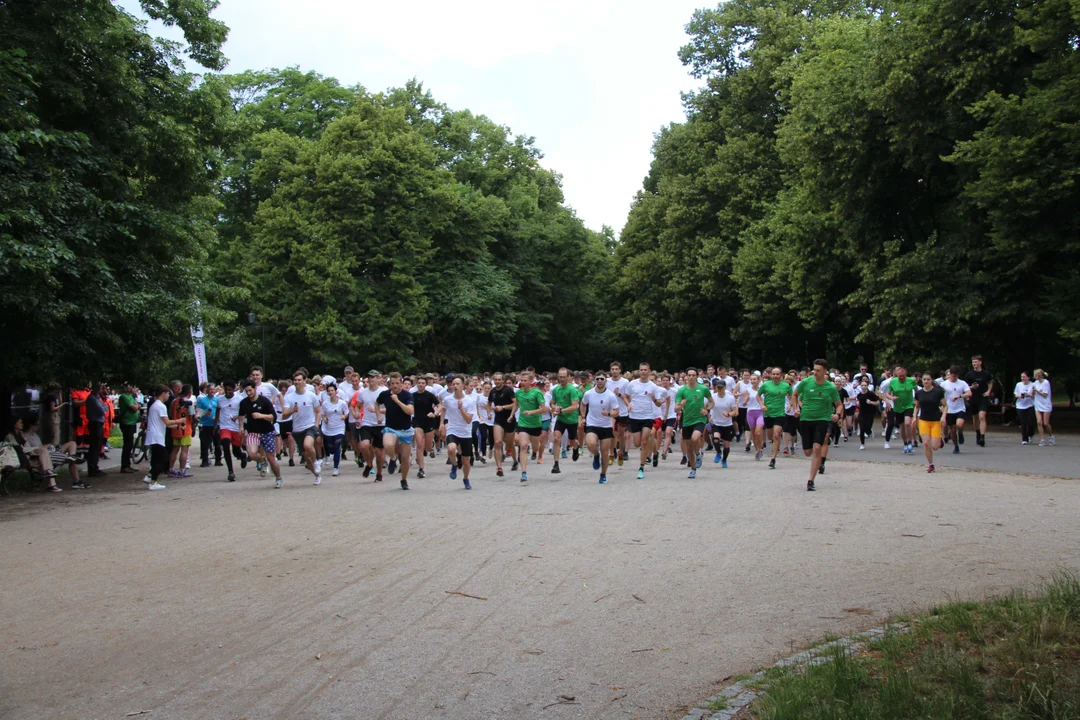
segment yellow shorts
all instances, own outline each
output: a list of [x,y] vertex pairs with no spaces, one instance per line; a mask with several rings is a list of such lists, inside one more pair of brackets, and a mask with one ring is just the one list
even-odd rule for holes
[[176,446],[181,447],[188,447],[192,445],[192,436],[184,436],[179,438],[174,438],[174,442]]
[[942,438],[941,425],[940,421],[925,421],[920,419],[918,422],[918,431],[920,435],[928,435],[932,438],[938,439]]

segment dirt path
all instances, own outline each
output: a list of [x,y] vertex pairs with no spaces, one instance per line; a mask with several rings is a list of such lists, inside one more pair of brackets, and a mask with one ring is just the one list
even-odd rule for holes
[[[119,718],[143,709],[161,718],[667,717],[709,695],[716,680],[751,670],[824,633],[845,634],[880,622],[887,614],[1031,584],[1061,568],[1080,570],[1080,482],[949,469],[930,476],[911,466],[832,461],[816,495],[804,492],[805,460],[783,460],[776,472],[741,455],[726,472],[708,462],[696,481],[671,461],[638,482],[629,463],[599,487],[585,459],[552,477],[549,464],[530,468],[531,483],[495,479],[491,466],[476,473],[471,494],[441,472],[404,493],[393,483],[363,483],[354,466],[316,489],[297,471],[278,492],[247,470],[235,485],[203,472],[155,494],[134,490],[28,498],[0,502],[1,651],[0,718]],[[563,695],[581,704],[551,707]]]

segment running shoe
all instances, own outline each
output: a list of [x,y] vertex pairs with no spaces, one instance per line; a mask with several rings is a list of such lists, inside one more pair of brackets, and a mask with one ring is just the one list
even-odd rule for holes
[[313,483],[315,485],[320,485],[322,481],[321,474],[321,473],[317,474],[316,473]]
[[685,454],[683,454],[680,463],[680,465],[684,466],[688,464],[688,460]]
[[606,484],[607,482],[607,478],[605,475],[601,475],[599,479],[599,484]]
[[816,490],[814,481],[810,480],[807,484],[807,491],[814,491]]
[[417,477],[418,479],[422,479],[426,478],[426,473],[424,468],[419,468],[417,473]]
[[160,483],[154,482],[147,486],[147,489],[152,491],[157,490],[163,490],[166,486]]
[[552,474],[561,474],[561,472],[558,461],[556,461],[553,465],[552,470]]
[[637,479],[644,479],[645,475],[643,467],[640,467],[637,473]]
[[696,478],[696,468],[692,468],[688,474],[688,478],[691,479]]
[[624,456],[622,453],[618,453],[617,461],[617,465],[620,467],[623,466],[624,462]]
[[[864,444],[860,444],[860,446],[859,450],[861,451],[865,450],[865,446]],[[786,455],[786,450],[785,453]]]
[[536,452],[532,452],[531,455],[531,459],[532,461],[536,461],[537,459],[537,454]]
[[667,456],[667,452],[665,451],[661,453],[661,458],[662,460],[666,460]]
[[497,477],[504,477],[504,472],[502,468],[498,468],[496,473]]
[[722,457],[722,453],[718,450],[715,455],[714,459],[714,463],[718,463],[721,462]]
[[579,459],[580,455],[579,448],[576,447],[572,449],[572,461],[575,462]]
[[721,463],[721,467],[723,468],[727,468],[728,466],[728,464],[726,460],[722,460]]
[[927,473],[931,473],[935,472],[935,467],[933,464],[929,464],[928,466]]
[[562,450],[561,455],[561,459],[566,459],[568,456],[568,454],[566,450]]
[[755,454],[755,459],[756,461],[760,461],[762,459],[763,455],[763,450],[758,450]]
[[1039,445],[1041,447],[1046,447],[1048,446],[1048,442],[1045,440],[1040,440]]
[[229,482],[235,482],[236,478],[235,474],[229,472],[227,480]]
[[406,480],[404,479],[403,478],[400,482],[400,485],[403,490],[408,490],[410,489],[408,484]]
[[601,460],[598,454],[593,456],[592,466],[593,470],[599,470],[601,467]]
[[954,454],[958,454],[960,453],[960,449],[958,445],[956,446],[954,446],[954,448],[952,452]]
[[[1051,435],[1048,440],[1048,445],[1050,446],[1054,446],[1055,444],[1055,436]],[[984,445],[985,447],[985,443],[984,441]]]
[[654,468],[658,467],[659,459],[659,454],[656,452],[654,452],[652,458],[652,465]]
[[700,453],[696,456],[695,469],[701,468],[703,461],[703,455]]
[[744,451],[748,453],[750,452],[751,445],[748,441],[745,446]]
[[277,478],[275,479],[274,488],[277,489],[281,489],[283,486],[283,482],[282,478]]
[[826,464],[824,460],[822,460],[821,464],[820,464],[818,473],[821,474],[826,474]]
[[457,469],[456,465],[452,465],[451,467],[450,474],[450,478],[452,479],[456,479],[457,477]]
[[515,459],[512,464],[511,471],[511,472],[515,472],[517,471],[519,467],[519,463]]
[[776,462],[775,457],[774,459],[770,459],[769,464],[769,468],[771,469],[775,469],[776,467]]
[[289,467],[295,467],[295,461],[291,456],[288,463]]
[[371,465],[366,465],[363,472],[362,477],[366,479],[368,477],[369,477],[373,469]]
[[467,479],[463,479],[464,487],[467,490],[471,490],[472,488],[469,480]]
[[486,465],[487,461],[487,459],[484,455],[480,455],[478,458],[479,462],[483,465]]
[[377,483],[383,481],[383,477],[382,474],[377,474],[375,480],[373,481]]
[[246,469],[248,462],[248,460],[246,456],[242,456],[240,459],[241,469]]
[[1025,440],[1023,440],[1021,444],[1025,446],[1029,444],[1029,441]]
[[526,482],[528,481],[527,474],[526,472],[522,472],[521,475],[520,482]]
[[393,475],[397,468],[397,462],[395,458],[389,461],[387,469],[389,474]]

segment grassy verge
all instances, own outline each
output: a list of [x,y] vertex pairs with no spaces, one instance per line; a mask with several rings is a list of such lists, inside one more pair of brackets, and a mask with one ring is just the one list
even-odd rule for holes
[[838,647],[829,663],[768,674],[762,699],[750,708],[751,715],[762,720],[816,720],[941,718],[1018,720],[1023,719],[1074,720],[1080,716],[1080,579],[1062,575],[1032,594],[1018,592],[1008,597],[983,603],[957,603],[938,608],[917,622],[908,634],[890,634],[866,644],[863,650],[851,656]]

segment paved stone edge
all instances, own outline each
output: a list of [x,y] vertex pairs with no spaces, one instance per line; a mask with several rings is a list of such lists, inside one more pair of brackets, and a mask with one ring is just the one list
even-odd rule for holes
[[[743,681],[732,684],[717,694],[702,701],[685,715],[681,720],[733,720],[737,714],[761,697],[764,691],[752,687],[764,680],[769,669],[776,668],[804,667],[812,665],[820,665],[832,661],[834,648],[843,648],[846,653],[853,654],[862,650],[867,644],[883,637],[887,634],[904,634],[910,631],[913,623],[901,622],[888,624],[825,643],[777,661],[772,667],[758,672]],[[722,703],[725,709],[719,710],[712,709]]]

